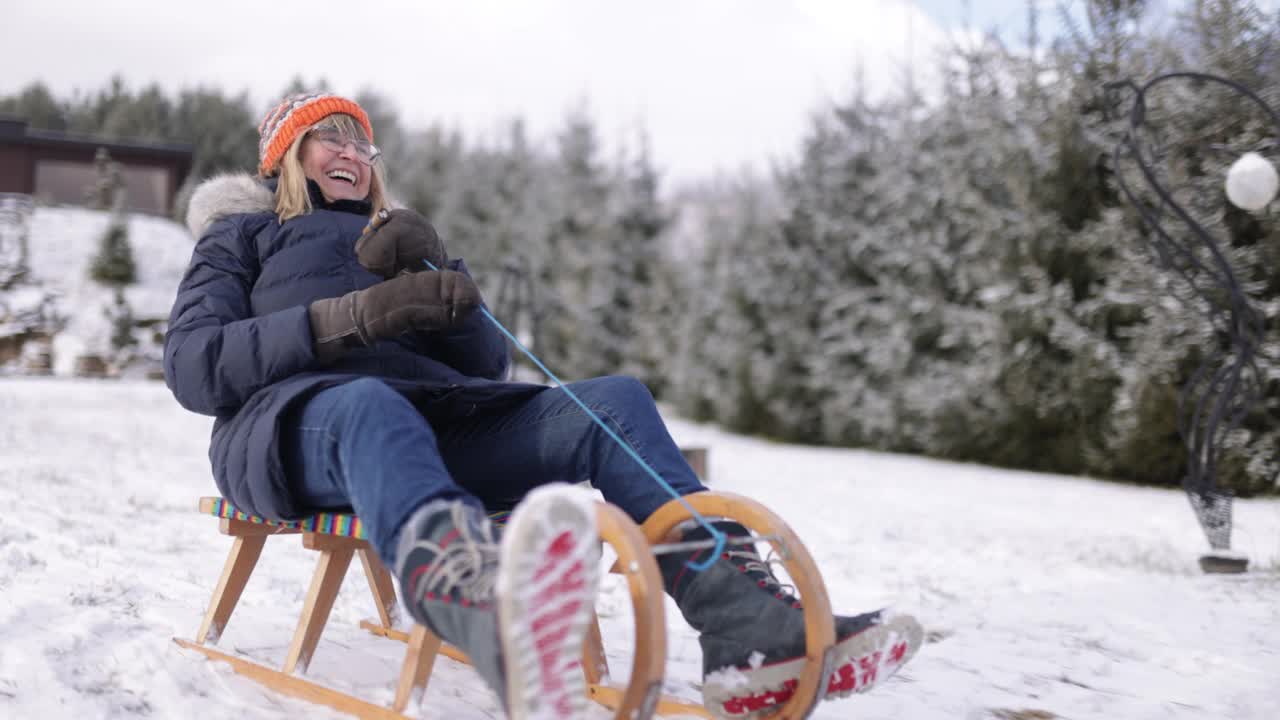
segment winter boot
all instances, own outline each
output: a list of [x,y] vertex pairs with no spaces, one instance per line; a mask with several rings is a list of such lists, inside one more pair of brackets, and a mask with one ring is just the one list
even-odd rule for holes
[[545,720],[580,717],[585,711],[586,689],[581,663],[582,645],[590,622],[598,583],[600,550],[593,499],[585,491],[562,484],[536,489],[514,511],[500,539],[482,511],[459,501],[435,501],[414,512],[401,531],[396,572],[404,601],[412,617],[467,654],[476,669],[497,694],[508,716],[516,720]]
[[[665,586],[691,627],[699,631],[703,657],[703,701],[708,710],[719,717],[741,718],[757,716],[774,710],[792,697],[807,656],[802,604],[780,583],[754,547],[749,546],[729,546],[713,565],[702,572],[687,568],[687,562],[699,562],[709,550],[663,555],[659,560]],[[922,644],[922,629],[911,617],[880,610],[850,617],[835,616],[836,638],[832,670],[825,692],[826,699],[865,691],[894,674]],[[733,538],[748,535],[749,531],[737,522],[714,522],[715,527]],[[683,533],[682,541],[706,540],[711,535],[699,525]]]

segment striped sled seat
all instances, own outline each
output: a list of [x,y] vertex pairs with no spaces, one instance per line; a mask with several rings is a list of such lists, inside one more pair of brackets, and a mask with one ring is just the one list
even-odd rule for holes
[[[402,718],[411,700],[425,692],[437,654],[467,664],[465,653],[445,644],[424,626],[416,624],[408,631],[397,628],[398,604],[391,574],[369,546],[360,519],[353,514],[323,513],[299,522],[274,522],[239,511],[221,497],[201,498],[199,511],[218,518],[221,533],[233,537],[231,548],[195,639],[173,638],[178,645],[230,665],[234,671],[279,693],[322,704],[360,718]],[[668,502],[639,527],[618,507],[599,501],[597,521],[601,539],[613,549],[618,559],[610,570],[625,577],[633,605],[634,638],[632,670],[625,687],[611,684],[599,624],[594,619],[584,643],[582,663],[590,699],[614,711],[617,719],[644,720],[653,716],[714,717],[701,705],[660,695],[666,661],[666,628],[663,585],[654,554],[676,526],[692,517],[690,507],[703,516],[734,519],[752,530],[763,541],[771,541],[783,556],[783,565],[804,599],[807,649],[805,667],[792,697],[767,718],[803,718],[824,693],[835,637],[831,609],[822,579],[806,549],[781,519],[755,501],[726,493],[707,491]],[[283,666],[278,669],[215,648],[260,557],[268,537],[301,534],[303,547],[318,552],[318,560]],[[407,644],[391,707],[371,703],[304,677],[353,556],[359,555],[378,617],[360,622],[367,631]]]

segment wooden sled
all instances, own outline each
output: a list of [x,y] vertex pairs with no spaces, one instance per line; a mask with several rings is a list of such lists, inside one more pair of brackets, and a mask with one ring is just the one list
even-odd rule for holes
[[[367,542],[359,518],[350,514],[321,514],[301,522],[275,523],[242,513],[220,498],[201,498],[200,511],[220,517],[220,531],[234,538],[224,569],[194,641],[175,637],[176,644],[229,664],[238,673],[279,692],[330,707],[363,718],[402,718],[411,698],[425,690],[437,653],[467,663],[464,653],[445,644],[425,627],[417,624],[408,632],[395,629],[398,607],[392,577]],[[598,621],[593,624],[584,643],[583,666],[591,698],[617,711],[618,718],[649,718],[664,702],[659,699],[666,659],[666,631],[661,577],[639,529],[619,508],[599,502],[597,520],[601,539],[612,547],[619,558],[616,571],[626,576],[633,604],[635,628],[634,662],[628,684],[621,689],[604,683],[608,672]],[[404,640],[408,643],[393,704],[386,708],[303,678],[351,562],[358,554],[375,601],[378,618],[361,625],[379,634]],[[294,636],[280,670],[212,648],[220,637],[260,557],[268,536],[301,534],[304,547],[320,555]]]
[[[351,514],[322,514],[298,523],[273,523],[239,512],[220,498],[202,498],[200,511],[220,517],[220,531],[234,538],[227,561],[194,641],[174,637],[176,644],[229,664],[234,671],[274,690],[363,718],[402,718],[410,700],[425,691],[437,653],[467,663],[466,655],[443,642],[426,628],[416,624],[408,633],[395,628],[398,605],[391,576],[367,543],[359,519]],[[632,599],[635,630],[632,671],[625,688],[607,684],[608,669],[598,621],[591,626],[583,650],[583,666],[591,699],[614,710],[617,718],[645,720],[655,714],[713,718],[702,705],[660,696],[666,660],[666,632],[662,581],[650,546],[661,545],[677,525],[691,517],[684,505],[674,499],[658,510],[639,529],[620,509],[606,503],[598,503],[598,523],[601,539],[613,548],[618,558],[611,571],[626,577]],[[212,648],[222,634],[269,536],[301,534],[304,547],[321,553],[283,668],[279,670]],[[313,655],[351,560],[358,553],[377,609],[378,620],[360,623],[368,631],[408,643],[392,706],[376,705],[301,677]],[[806,717],[824,694],[835,640],[833,618],[823,582],[808,552],[782,520],[753,500],[725,493],[703,492],[685,498],[701,515],[734,519],[774,545],[804,602],[807,661],[792,699],[767,718],[794,719]]]

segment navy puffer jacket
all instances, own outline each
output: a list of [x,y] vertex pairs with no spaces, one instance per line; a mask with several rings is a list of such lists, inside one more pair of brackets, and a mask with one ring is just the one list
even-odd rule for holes
[[[338,296],[382,281],[359,264],[353,247],[368,220],[366,204],[337,205],[278,223],[271,188],[244,174],[214,178],[201,185],[193,196],[187,223],[198,241],[177,293],[165,341],[164,366],[167,384],[184,408],[215,417],[209,454],[218,490],[239,509],[275,520],[298,520],[309,512],[292,499],[278,447],[281,418],[288,410],[321,389],[371,376],[381,378],[438,421],[475,412],[477,408],[511,403],[542,390],[543,386],[502,381],[510,362],[505,339],[478,311],[451,331],[410,335],[347,353],[338,363],[322,367],[315,357],[307,307],[314,300]],[[467,271],[461,260],[453,260],[451,269]]]

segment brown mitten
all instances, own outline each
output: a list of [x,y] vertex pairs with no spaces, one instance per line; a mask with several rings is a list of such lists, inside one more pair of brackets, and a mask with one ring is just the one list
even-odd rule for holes
[[393,338],[407,331],[428,331],[448,329],[466,318],[482,302],[479,290],[468,275],[455,271],[445,270],[401,275],[363,290],[354,291],[343,296],[314,301],[308,308],[317,356],[326,361],[334,359],[350,348],[368,346],[377,340]]
[[436,231],[422,215],[410,209],[396,209],[382,213],[373,219],[354,247],[360,263],[372,272],[389,279],[405,272],[413,273],[444,268],[447,258],[443,243]]

